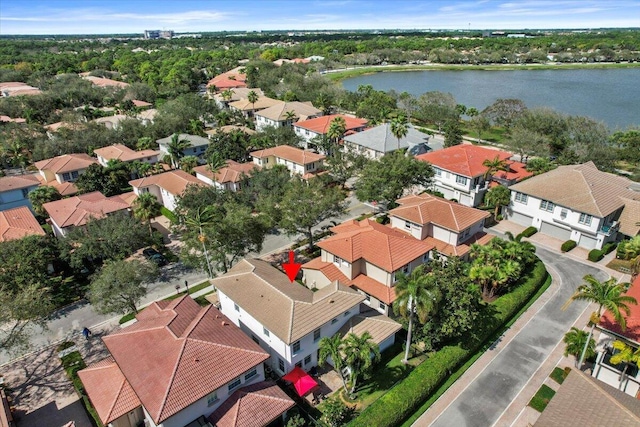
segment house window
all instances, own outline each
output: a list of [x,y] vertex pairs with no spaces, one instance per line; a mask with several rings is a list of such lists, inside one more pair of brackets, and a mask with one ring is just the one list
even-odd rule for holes
[[411,222],[407,221],[405,221],[405,227],[406,229],[410,229],[411,227]]
[[461,238],[466,238],[469,234],[470,230],[469,229],[465,229],[461,234]]
[[423,253],[422,259],[423,263],[428,261],[429,257],[429,253],[428,252],[424,254]]
[[207,404],[209,407],[213,405],[214,403],[218,401],[217,391],[207,396]]
[[285,365],[284,361],[280,358],[278,358],[278,368],[283,374],[285,371]]
[[313,341],[316,342],[321,338],[321,329],[319,328],[315,330],[314,329],[313,336]]
[[350,312],[351,311],[346,311],[343,316],[345,317],[349,316]]
[[371,298],[370,295],[365,293],[365,301],[369,303],[370,303]]
[[230,392],[236,388],[241,384],[241,378],[239,377],[235,379],[228,385],[228,391]]
[[293,349],[293,353],[294,355],[300,352],[300,342],[299,340],[295,342],[294,342],[292,347]]
[[294,365],[297,367],[302,368],[302,362],[298,362]]
[[245,375],[245,381],[247,381],[252,378],[256,376],[257,374],[257,370],[255,367],[246,374]]
[[524,193],[517,192],[516,191],[514,200],[517,202],[525,204],[527,204],[528,199],[528,195],[524,194]]
[[409,266],[408,264],[402,267],[402,273],[404,274],[408,274],[409,272]]
[[252,334],[251,337],[253,341],[257,344],[259,344],[259,340],[256,336]]
[[553,212],[554,208],[555,208],[555,204],[551,202],[546,200],[542,200],[540,204],[540,209],[545,211],[552,212]]
[[22,189],[22,194],[23,198],[27,198],[29,193],[29,190],[27,189]]
[[591,225],[592,220],[592,216],[584,213],[581,213],[578,221],[580,224],[587,225],[587,226]]
[[383,302],[379,302],[379,308],[382,310],[386,310],[387,307],[385,303]]
[[442,176],[442,170],[438,168],[433,168],[433,169],[435,176]]
[[345,261],[339,257],[334,255],[334,263],[338,264],[339,265],[340,265]]
[[305,357],[304,361],[304,365],[306,366],[310,364],[311,362],[311,355],[309,355]]
[[561,219],[565,219],[567,217],[568,211],[566,209],[562,209],[560,215]]
[[466,186],[468,178],[463,176],[457,175],[456,176],[456,183],[462,185]]
[[234,305],[234,310],[238,312],[240,311],[239,308],[239,307],[235,302]]
[[71,174],[71,178],[73,179],[77,179],[79,175],[78,171],[72,171]]
[[331,321],[331,324],[334,324],[338,322],[338,320],[339,319],[335,318]]
[[263,327],[263,332],[265,336],[269,337],[270,335],[270,334],[269,330],[265,327]]
[[68,181],[72,178],[71,177],[70,173],[63,173],[62,175],[63,181]]

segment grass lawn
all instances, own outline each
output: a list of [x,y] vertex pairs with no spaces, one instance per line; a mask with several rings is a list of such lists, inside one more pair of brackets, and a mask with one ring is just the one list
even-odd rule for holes
[[529,406],[533,408],[539,412],[543,412],[549,402],[556,392],[552,389],[546,385],[542,385],[538,391],[529,403]]
[[560,384],[562,384],[565,379],[570,371],[570,369],[568,368],[564,369],[557,367],[551,372],[550,376],[553,380]]
[[626,260],[618,259],[614,258],[612,261],[607,264],[607,267],[620,272],[628,274],[631,272],[631,260]]

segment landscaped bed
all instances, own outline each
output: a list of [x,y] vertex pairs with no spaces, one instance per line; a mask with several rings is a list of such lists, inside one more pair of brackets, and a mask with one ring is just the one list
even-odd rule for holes
[[529,406],[540,412],[544,411],[549,402],[556,392],[552,389],[546,385],[542,385],[538,391],[534,396],[529,403]]
[[[103,427],[103,425],[96,411],[85,392],[84,387],[77,373],[80,370],[84,369],[86,365],[81,355],[78,351],[72,351],[72,352],[62,357],[61,360],[62,365],[67,375],[72,382],[78,394],[81,398],[84,406],[90,417],[94,426]],[[65,342],[58,347],[58,352],[74,346],[75,344],[71,342]]]

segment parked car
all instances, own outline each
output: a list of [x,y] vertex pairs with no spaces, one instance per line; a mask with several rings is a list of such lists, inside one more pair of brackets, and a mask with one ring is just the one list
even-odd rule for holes
[[168,262],[166,258],[160,253],[156,250],[152,248],[147,248],[143,250],[143,255],[149,260],[153,262],[158,266],[160,267],[166,265]]

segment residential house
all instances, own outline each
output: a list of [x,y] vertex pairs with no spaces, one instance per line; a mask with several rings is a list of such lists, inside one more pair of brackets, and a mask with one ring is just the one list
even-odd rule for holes
[[202,181],[183,171],[178,169],[130,181],[129,184],[132,185],[134,193],[138,195],[149,192],[155,196],[159,203],[171,211],[175,210],[178,197],[182,195],[189,185],[205,185]]
[[486,244],[496,236],[483,232],[485,219],[490,217],[490,213],[441,198],[427,194],[407,196],[396,201],[400,206],[389,212],[390,223],[391,227],[408,232],[415,238],[434,246],[440,256],[447,258],[453,256],[464,258],[468,256],[472,244]]
[[417,267],[429,261],[431,251],[436,247],[429,242],[417,239],[407,232],[379,224],[375,220],[366,219],[361,221],[350,220],[332,228],[333,235],[317,243],[321,250],[321,256],[303,265],[303,282],[311,289],[322,289],[337,280],[356,289],[365,299],[364,303],[387,316],[391,311],[390,306],[396,298],[394,286],[397,280],[397,272],[408,274]]
[[287,102],[279,103],[259,111],[254,114],[256,123],[256,129],[260,131],[267,127],[291,127],[293,123],[302,120],[302,121],[322,116],[322,110],[316,108],[309,102]]
[[73,228],[85,225],[91,218],[96,219],[100,219],[115,212],[130,210],[134,197],[132,193],[127,193],[110,197],[106,197],[101,193],[97,191],[42,204],[44,209],[48,213],[51,226],[56,237],[64,237]]
[[226,190],[236,192],[241,188],[241,183],[244,177],[249,177],[253,171],[260,168],[253,163],[239,163],[232,160],[227,160],[226,165],[213,173],[208,165],[204,165],[194,168],[196,178],[221,190]]
[[[352,318],[360,313],[360,305],[365,297],[335,280],[315,292],[295,282],[291,282],[285,274],[263,260],[255,259],[244,259],[223,275],[212,280],[218,291],[222,312],[271,355],[270,366],[278,375],[284,375],[296,366],[307,369],[318,365],[318,351],[319,341],[324,337],[331,337],[343,328]],[[381,351],[392,344],[399,325],[394,322],[378,325],[384,328],[384,333],[376,334]]]
[[12,118],[8,116],[4,115],[0,115],[0,123],[9,123],[24,124],[26,123],[26,119],[22,118]]
[[[237,88],[232,88],[226,89],[213,95],[213,99],[215,100],[217,106],[222,109],[229,109],[229,103],[241,100],[247,100],[249,92],[253,91],[260,97],[265,96],[262,90],[258,88],[253,88],[239,87]],[[227,98],[223,94],[227,89],[231,96]]]
[[110,146],[105,147],[94,150],[94,153],[97,157],[100,164],[106,167],[110,160],[119,160],[127,163],[137,161],[150,164],[158,163],[160,152],[155,150],[147,150],[135,151],[122,144],[115,144]]
[[209,80],[206,86],[209,89],[214,87],[216,92],[220,92],[227,89],[242,88],[247,88],[245,68],[246,67],[240,66],[218,75]]
[[236,132],[241,132],[247,135],[254,135],[258,132],[246,126],[232,125],[226,125],[217,128],[211,129],[205,131],[209,138],[213,138],[216,135],[220,133],[226,134]]
[[28,194],[40,185],[39,179],[33,174],[28,174],[24,175],[13,175],[0,177],[0,211],[22,206],[32,207]]
[[592,161],[583,164],[562,166],[511,186],[511,203],[504,212],[506,218],[524,226],[534,226],[541,232],[565,241],[574,240],[579,246],[589,249],[601,249],[604,244],[617,239],[618,233],[630,236],[636,235],[640,227],[637,214],[640,210],[640,191],[635,191],[637,184],[627,178],[599,171]]
[[[607,310],[596,327],[601,332],[596,349],[597,353],[596,362],[592,372],[592,376],[635,397],[640,397],[640,377],[637,365],[631,363],[626,366],[625,378],[621,378],[621,373],[625,368],[625,364],[614,365],[610,360],[612,355],[619,352],[611,346],[615,340],[619,340],[636,350],[640,348],[640,306],[630,305],[630,313],[625,318],[627,328],[623,330]],[[637,276],[625,295],[630,296],[640,301],[640,276]]]
[[[193,156],[202,157],[210,143],[210,139],[196,135],[184,134],[178,134],[178,140],[184,140],[190,145],[182,151],[183,156]],[[172,135],[155,141],[159,144],[159,149],[162,154],[160,155],[164,156],[169,154],[169,146],[173,137]]]
[[[102,338],[110,356],[78,372],[87,394],[103,424],[114,427],[135,427],[140,425],[159,427],[206,426],[206,417],[216,413],[215,419],[227,419],[235,414],[245,416],[250,412],[259,413],[261,424],[246,424],[265,426],[295,404],[283,392],[271,383],[266,383],[263,364],[270,356],[248,337],[214,306],[200,307],[189,295],[173,300],[156,301],[137,314],[135,323]],[[229,398],[237,403],[239,391],[244,394],[259,393],[259,389],[268,395],[264,398],[247,399],[242,406],[225,404]]]
[[292,175],[294,174],[302,176],[304,180],[323,172],[323,162],[326,156],[286,145],[281,145],[276,147],[255,151],[250,153],[255,164],[261,167],[270,168],[277,164],[285,165]]
[[282,101],[267,97],[268,96],[259,96],[259,97],[254,104],[247,99],[241,99],[237,101],[230,102],[228,105],[230,110],[235,111],[242,113],[245,117],[250,118],[254,116],[256,112],[273,106],[279,104],[284,104],[284,102]]
[[128,83],[107,78],[100,77],[87,75],[88,76],[82,76],[83,79],[90,81],[93,85],[104,88],[122,89],[128,87],[129,85]]
[[102,125],[111,130],[115,130],[119,129],[121,122],[128,119],[132,118],[128,116],[123,114],[117,114],[115,115],[102,117],[92,120],[94,122]]
[[20,239],[27,236],[34,235],[44,236],[45,232],[40,225],[29,208],[25,206],[14,208],[8,210],[0,211],[0,242],[3,242]]
[[344,150],[363,155],[371,159],[378,159],[387,154],[400,149],[408,149],[409,152],[414,155],[424,154],[430,150],[427,144],[430,136],[415,129],[412,125],[408,125],[407,130],[407,134],[399,140],[393,135],[391,123],[384,123],[372,128],[360,132],[345,136],[343,139]]
[[3,97],[17,96],[36,95],[42,94],[42,91],[39,89],[22,82],[0,82],[0,96]]
[[486,176],[487,168],[483,162],[497,158],[505,161],[511,157],[511,153],[474,145],[462,144],[416,156],[416,158],[431,164],[434,171],[433,184],[432,189],[443,194],[445,198],[455,200],[466,206],[477,207],[482,203],[484,195],[489,187],[489,180]]
[[39,179],[42,185],[47,185],[54,186],[64,196],[75,194],[77,193],[77,189],[73,183],[91,164],[98,164],[96,159],[86,154],[67,154],[44,160],[35,163],[36,168],[39,170]]
[[142,111],[137,114],[136,118],[144,125],[152,124],[157,114],[157,109],[149,109]]
[[[367,126],[368,121],[365,119],[358,118],[342,114],[330,115],[322,116],[306,120],[301,120],[293,123],[293,128],[295,133],[304,140],[304,148],[309,150],[309,145],[315,138],[322,137],[326,137],[332,122],[337,118],[342,118],[345,122],[345,134],[347,135],[363,131]],[[319,147],[313,147],[317,149]]]
[[154,104],[145,101],[134,99],[132,102],[133,106],[139,110],[146,110],[150,108]]

